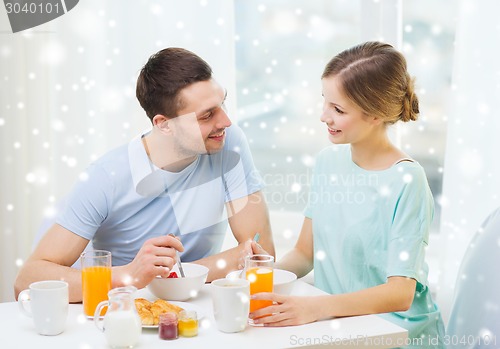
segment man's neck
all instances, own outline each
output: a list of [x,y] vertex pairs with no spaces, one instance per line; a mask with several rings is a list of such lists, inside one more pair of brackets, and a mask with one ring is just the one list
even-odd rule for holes
[[170,138],[163,136],[155,135],[153,130],[152,132],[142,138],[142,142],[147,155],[152,163],[157,167],[170,172],[180,172],[196,160],[198,156],[183,156],[175,152],[174,144]]

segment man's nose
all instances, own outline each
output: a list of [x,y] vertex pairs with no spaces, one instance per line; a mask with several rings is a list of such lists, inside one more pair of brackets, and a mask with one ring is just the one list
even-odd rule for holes
[[219,115],[217,122],[216,127],[220,129],[225,128],[226,128],[232,125],[232,123],[225,109],[224,108],[220,108]]

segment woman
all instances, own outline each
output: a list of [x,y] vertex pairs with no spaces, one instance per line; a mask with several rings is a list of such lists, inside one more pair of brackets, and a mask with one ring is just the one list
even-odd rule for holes
[[[433,200],[423,168],[392,143],[387,134],[387,127],[399,121],[406,122],[416,120],[419,112],[413,80],[408,73],[404,56],[387,43],[368,42],[342,52],[333,58],[326,66],[322,76],[324,103],[321,119],[326,125],[330,140],[334,145],[323,150],[317,158],[313,174],[310,196],[301,232],[295,247],[280,260],[275,267],[295,272],[299,278],[305,275],[314,267],[315,273],[315,285],[330,295],[314,297],[300,297],[263,293],[255,295],[252,299],[271,299],[275,305],[250,313],[255,322],[271,326],[299,325],[325,318],[383,313],[386,318],[409,331],[410,342],[416,347],[442,347],[443,325],[439,311],[433,302],[427,284],[427,266],[424,259],[433,212]],[[258,244],[249,242],[246,251],[253,253],[265,253]]]

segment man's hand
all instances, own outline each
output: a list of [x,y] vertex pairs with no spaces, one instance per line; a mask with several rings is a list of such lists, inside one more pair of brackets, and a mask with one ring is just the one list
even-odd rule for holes
[[176,262],[176,255],[177,251],[182,252],[184,249],[181,242],[176,237],[166,235],[147,240],[141,248],[132,262],[125,266],[115,268],[113,275],[113,285],[133,285],[140,289],[148,285],[152,279],[158,276],[167,278]]
[[260,244],[253,240],[249,240],[244,243],[244,247],[242,251],[238,260],[238,269],[243,269],[245,264],[245,258],[252,255],[256,254],[260,254],[271,255],[266,251],[264,250]]

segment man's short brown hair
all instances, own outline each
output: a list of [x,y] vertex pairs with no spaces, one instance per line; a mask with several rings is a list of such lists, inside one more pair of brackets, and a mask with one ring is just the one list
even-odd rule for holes
[[182,106],[182,102],[179,97],[179,92],[184,88],[192,83],[209,80],[212,76],[212,70],[208,63],[192,52],[181,48],[166,48],[152,55],[141,70],[137,81],[136,92],[136,96],[147,115],[152,120],[156,114],[160,114],[170,118],[177,116],[177,112]]

